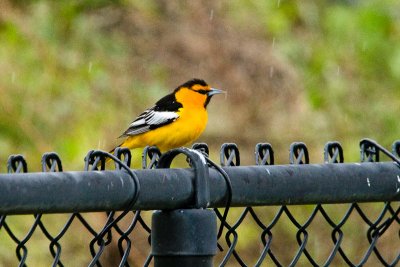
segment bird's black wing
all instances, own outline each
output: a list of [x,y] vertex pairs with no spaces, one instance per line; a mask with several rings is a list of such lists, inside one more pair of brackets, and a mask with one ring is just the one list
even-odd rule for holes
[[181,103],[177,102],[174,93],[172,93],[164,97],[157,102],[154,107],[146,110],[140,115],[130,124],[128,129],[120,137],[137,135],[173,122],[180,117],[177,113],[178,109],[183,107]]

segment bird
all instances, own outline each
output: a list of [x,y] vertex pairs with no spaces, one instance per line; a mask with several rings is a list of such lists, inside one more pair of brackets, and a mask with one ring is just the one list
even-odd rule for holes
[[197,140],[205,129],[208,119],[207,107],[212,97],[217,94],[225,93],[225,91],[210,87],[204,80],[195,78],[180,85],[171,93],[158,100],[153,107],[147,109],[136,118],[128,127],[119,138],[124,138],[122,143],[110,151],[112,154],[117,147],[132,149],[141,148],[148,146],[156,146],[161,152],[165,152],[171,149],[180,147]]

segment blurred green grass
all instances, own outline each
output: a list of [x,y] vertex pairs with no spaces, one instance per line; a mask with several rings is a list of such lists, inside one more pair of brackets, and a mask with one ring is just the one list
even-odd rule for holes
[[[227,100],[215,99],[210,107],[210,125],[200,141],[208,141],[216,150],[222,141],[233,141],[246,148],[260,141],[269,141],[274,145],[281,163],[287,162],[286,149],[291,142],[301,140],[309,144],[313,159],[320,163],[323,143],[330,140],[340,140],[345,147],[346,159],[358,160],[357,143],[363,137],[372,137],[388,147],[398,136],[400,125],[396,121],[399,105],[400,62],[398,4],[392,1],[334,1],[325,3],[274,1],[223,2],[206,4],[127,1],[110,3],[106,1],[87,1],[83,3],[63,1],[56,3],[50,1],[10,2],[4,1],[0,15],[0,55],[1,59],[0,102],[0,158],[3,163],[9,154],[22,153],[28,157],[33,169],[38,169],[39,155],[50,150],[57,151],[70,169],[79,168],[86,152],[93,148],[108,149],[118,142],[116,138],[137,114],[182,82],[193,77],[201,77],[228,91]],[[207,14],[203,23],[194,28],[199,23],[186,14],[196,9],[199,16]],[[244,39],[249,47],[231,51],[230,44]],[[239,111],[235,123],[230,122],[232,108]],[[216,58],[199,60],[196,52]],[[250,52],[263,56],[263,60],[251,62],[254,57]],[[222,40],[213,35],[215,30],[227,30],[221,33]],[[228,52],[217,54],[213,46],[220,47]],[[246,130],[238,138],[237,133],[242,127]],[[177,52],[176,46],[189,51]],[[168,21],[174,15],[177,21]],[[230,73],[232,67],[240,69]],[[181,23],[188,23],[187,29]]]
[[[288,163],[288,147],[292,141],[303,141],[309,146],[312,162],[322,162],[322,149],[325,141],[339,140],[344,148],[346,161],[359,161],[358,141],[364,137],[374,138],[387,147],[399,137],[400,125],[396,120],[400,109],[400,20],[398,14],[400,4],[395,0],[341,1],[221,1],[217,2],[151,1],[1,1],[0,9],[0,171],[5,173],[7,157],[11,154],[20,153],[26,156],[30,171],[40,171],[40,157],[44,152],[55,151],[61,156],[65,170],[79,170],[83,168],[83,158],[90,149],[108,149],[119,142],[115,140],[136,115],[181,83],[194,77],[205,78],[211,85],[229,91],[226,99],[215,97],[209,106],[210,116],[209,125],[200,140],[210,144],[212,157],[216,159],[218,149],[222,142],[236,142],[241,149],[243,164],[253,164],[253,148],[256,143],[267,141],[273,145],[278,163]],[[136,165],[140,158],[139,151],[135,151]]]

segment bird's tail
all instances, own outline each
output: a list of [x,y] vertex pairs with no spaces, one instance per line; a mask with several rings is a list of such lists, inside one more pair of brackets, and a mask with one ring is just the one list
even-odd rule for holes
[[108,153],[113,154],[114,154],[115,149],[116,149],[121,146],[119,145],[113,148],[113,149],[108,152]]
[[[107,153],[114,154],[114,152],[115,150],[123,145],[123,143],[120,144],[112,149],[113,150],[111,150]],[[106,163],[107,163],[111,161],[111,158],[107,158]]]

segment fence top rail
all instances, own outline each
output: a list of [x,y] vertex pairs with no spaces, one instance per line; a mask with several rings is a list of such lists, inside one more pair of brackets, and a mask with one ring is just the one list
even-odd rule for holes
[[[247,206],[342,203],[365,202],[400,201],[400,168],[393,162],[366,163],[358,163],[249,166],[227,167],[222,169],[228,174],[232,187],[232,197],[231,206]],[[129,174],[125,171],[109,171],[38,172],[34,173],[0,174],[0,214],[61,213],[118,210],[123,210],[127,208],[135,191],[135,184]],[[149,170],[133,170],[139,179],[140,187],[139,196],[132,209],[143,210],[188,208],[194,205],[195,191],[195,169],[151,169]],[[220,172],[212,168],[205,167],[208,173],[209,199],[209,207],[222,207],[226,206],[227,188],[226,182]]]

